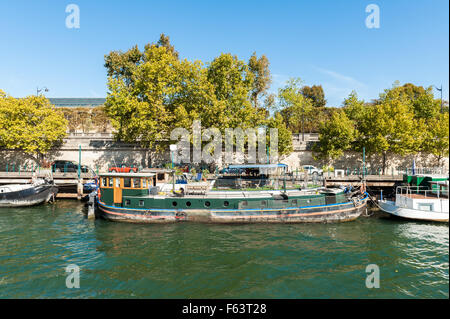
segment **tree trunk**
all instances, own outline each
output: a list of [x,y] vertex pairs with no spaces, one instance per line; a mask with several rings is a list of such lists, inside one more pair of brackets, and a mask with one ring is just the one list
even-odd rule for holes
[[302,114],[302,123],[301,121],[302,125],[301,123],[302,129],[302,139],[303,143],[305,139],[304,138],[304,114]]
[[383,152],[383,162],[382,167],[383,175],[385,175],[386,163],[386,152]]

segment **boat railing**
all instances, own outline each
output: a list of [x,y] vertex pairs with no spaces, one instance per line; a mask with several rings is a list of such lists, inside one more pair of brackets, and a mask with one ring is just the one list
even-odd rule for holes
[[[396,206],[406,208],[413,209],[426,212],[431,211],[445,213],[443,212],[448,212],[448,190],[431,189],[425,186],[398,186],[396,189]],[[422,199],[438,201],[438,204],[425,203],[414,205],[414,201],[407,200],[409,199]],[[425,210],[424,207],[429,207]]]
[[448,199],[448,190],[432,189],[431,189],[426,186],[398,186],[396,189],[396,194],[408,197],[413,197],[413,195],[420,195],[427,198],[436,198],[447,197]]

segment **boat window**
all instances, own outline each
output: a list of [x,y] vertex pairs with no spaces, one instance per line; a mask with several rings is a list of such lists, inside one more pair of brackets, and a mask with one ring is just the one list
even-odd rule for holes
[[108,178],[108,183],[109,187],[113,187],[113,178]]
[[115,187],[120,187],[120,178],[115,178]]
[[191,206],[191,202],[189,201],[187,201],[186,204],[186,206],[190,207]]
[[128,199],[125,200],[125,205],[128,206],[130,205],[131,201]]
[[131,187],[131,178],[124,178],[124,187]]
[[101,185],[104,187],[108,186],[107,185],[107,179],[105,178],[100,179],[102,180]]
[[268,201],[265,200],[261,201],[261,206],[265,207],[266,205],[267,207],[267,202]]
[[147,187],[147,181],[144,177],[144,179],[142,179],[142,187],[145,188]]
[[229,206],[229,202],[228,201],[224,201],[224,206],[227,207]]
[[297,199],[295,199],[291,201],[292,206],[293,205],[297,205]]
[[133,178],[133,187],[136,188],[140,188],[140,179],[138,178]]
[[165,174],[163,173],[158,173],[157,177],[158,181],[162,181],[165,180]]
[[425,203],[419,203],[418,205],[418,209],[421,210],[428,211],[432,211],[433,209],[433,204]]
[[142,206],[140,207],[144,206],[144,200],[139,200],[139,206]]
[[172,204],[172,206],[175,206],[173,207],[177,206],[177,202],[175,201],[173,201]]
[[206,201],[205,204],[206,207],[209,207],[210,206],[210,202],[208,201]]
[[242,205],[243,207],[248,205],[248,202],[246,201],[242,201],[241,203],[241,207]]

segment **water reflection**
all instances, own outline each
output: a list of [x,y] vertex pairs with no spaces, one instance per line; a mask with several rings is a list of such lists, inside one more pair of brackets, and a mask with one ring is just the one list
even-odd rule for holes
[[[72,201],[61,201],[56,204],[24,209],[1,211],[0,219],[0,297],[112,297],[173,298],[369,298],[448,297],[448,225],[420,224],[389,219],[361,218],[355,221],[341,224],[223,225],[181,223],[162,225],[146,225],[118,223],[101,220],[90,221],[85,218],[82,206]],[[66,289],[64,267],[70,263],[81,265],[81,289],[76,292]],[[381,272],[381,288],[376,290],[365,288],[365,267],[371,263],[379,264]]]

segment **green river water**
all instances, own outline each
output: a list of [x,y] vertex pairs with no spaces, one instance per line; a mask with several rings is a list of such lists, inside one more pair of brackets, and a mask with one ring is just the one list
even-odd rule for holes
[[[222,225],[182,223],[164,225],[141,225],[111,222],[98,219],[94,221],[86,219],[83,205],[75,201],[61,200],[54,204],[20,209],[0,209],[0,298],[449,298],[449,224],[420,223],[383,217],[361,217],[353,222],[337,224]],[[67,289],[65,266],[76,263],[80,270],[80,288]],[[380,269],[380,288],[366,288],[366,267],[375,263]]]

